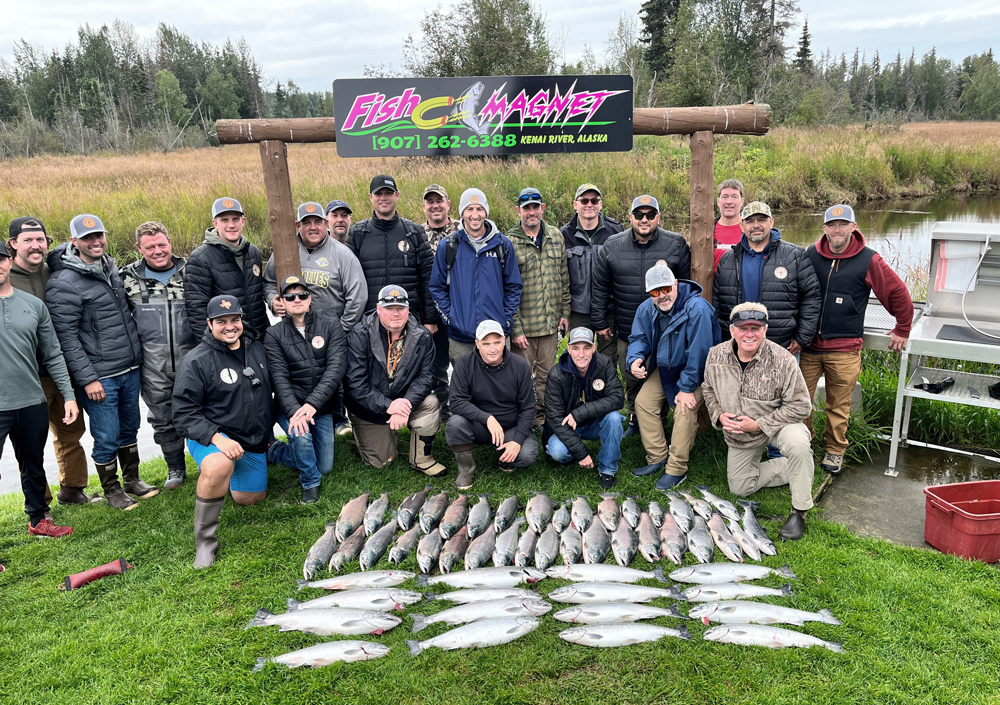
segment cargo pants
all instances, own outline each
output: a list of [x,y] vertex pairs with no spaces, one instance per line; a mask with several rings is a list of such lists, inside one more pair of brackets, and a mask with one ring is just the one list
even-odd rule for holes
[[[364,420],[349,412],[348,413],[353,429],[355,442],[362,459],[367,465],[377,468],[383,468],[395,460],[397,454],[398,432],[391,429],[387,423],[372,423]],[[433,393],[429,395],[410,413],[408,427],[411,433],[419,437],[435,436],[440,428],[440,406],[437,398]]]
[[[789,485],[792,508],[803,511],[813,508],[812,491],[815,466],[809,431],[803,423],[785,425],[769,439],[763,439],[759,445],[749,448],[729,448],[727,473],[730,491],[739,496],[749,496],[761,488]],[[762,453],[767,445],[774,445],[780,452],[782,457],[761,461]]]
[[671,475],[681,476],[687,473],[690,453],[695,441],[698,429],[698,412],[704,406],[701,386],[695,389],[694,394],[698,406],[693,409],[688,409],[682,414],[677,407],[673,407],[673,421],[669,449],[667,443],[661,413],[668,402],[660,380],[659,369],[655,369],[637,393],[635,404],[641,439],[646,452],[647,464],[655,464],[667,459],[666,472]]

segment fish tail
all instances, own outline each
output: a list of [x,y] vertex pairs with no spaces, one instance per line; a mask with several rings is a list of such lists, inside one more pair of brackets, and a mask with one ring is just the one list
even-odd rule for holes
[[423,648],[418,641],[408,640],[406,643],[409,650],[411,656],[415,656],[422,652]]
[[265,626],[267,625],[267,618],[273,616],[273,613],[264,609],[258,609],[258,610],[255,616],[247,625],[244,630],[254,627]]
[[428,577],[426,574],[422,574],[418,576],[416,581],[418,586],[428,586]]
[[687,629],[686,625],[682,624],[677,627],[677,631],[679,632],[678,637],[679,638],[687,640],[687,639],[691,639],[691,635]]
[[434,593],[425,593],[423,598],[427,601],[430,601],[443,599],[442,595]]
[[835,642],[824,642],[825,647],[835,652],[839,653],[843,653],[843,644]]
[[817,613],[824,619],[820,620],[829,624],[840,626],[842,622],[836,618],[829,609],[822,609]]
[[308,586],[308,581],[304,580],[298,580],[297,579],[298,591],[300,591]]
[[684,619],[691,619],[687,616],[680,612],[676,605],[671,605],[667,608],[670,613],[669,617],[670,616],[679,618]]
[[652,571],[654,575],[659,582],[670,582],[670,579],[664,576],[662,567],[658,566]]
[[793,579],[797,579],[797,577],[791,570],[789,565],[785,564],[775,571],[786,578]]
[[292,598],[286,598],[287,607],[287,611],[298,611],[299,607],[302,603],[299,601]]
[[782,596],[792,596],[792,587],[790,583],[787,583],[780,588]]
[[268,661],[269,660],[265,657],[258,658],[254,667],[251,672],[254,673],[262,670]]
[[416,633],[424,629],[429,624],[428,619],[425,615],[415,613],[411,615],[413,619],[412,633]]
[[668,597],[681,601],[688,601],[686,596],[683,593],[681,589],[682,586],[678,584],[674,584],[667,588],[672,594]]
[[709,490],[711,489],[710,485],[696,485],[696,488],[700,490]]

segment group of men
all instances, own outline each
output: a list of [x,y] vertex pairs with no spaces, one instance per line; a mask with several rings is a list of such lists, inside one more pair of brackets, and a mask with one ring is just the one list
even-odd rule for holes
[[[505,234],[491,219],[487,195],[475,187],[462,192],[456,220],[445,188],[433,183],[423,191],[424,225],[405,219],[396,211],[401,191],[392,177],[379,174],[370,184],[371,217],[354,224],[347,202],[301,203],[296,218],[300,271],[277,282],[273,256],[265,265],[258,248],[246,239],[244,209],[234,197],[217,198],[203,243],[186,259],[173,254],[170,236],[161,222],[142,223],[134,235],[140,259],[120,271],[107,252],[106,229],[97,215],[82,214],[70,221],[70,241],[54,249],[40,219],[25,216],[11,223],[7,251],[0,247],[0,302],[6,321],[3,340],[15,363],[0,395],[0,440],[10,434],[20,466],[30,532],[54,537],[73,531],[52,521],[41,456],[51,428],[59,469],[59,504],[88,504],[86,459],[79,442],[84,428],[77,401],[90,419],[94,461],[108,505],[125,511],[160,491],[140,479],[137,439],[140,394],[168,467],[166,490],[186,481],[185,446],[199,467],[195,516],[196,569],[214,563],[217,525],[227,491],[239,505],[266,498],[268,461],[299,470],[303,504],[317,501],[322,476],[334,468],[334,436],[350,434],[364,463],[381,468],[396,460],[398,430],[410,429],[409,465],[428,476],[441,477],[447,470],[434,456],[434,440],[442,425],[459,469],[455,484],[464,491],[475,483],[475,446],[493,446],[502,471],[530,467],[542,449],[557,462],[595,469],[602,489],[614,486],[624,436],[640,435],[648,460],[634,475],[662,474],[655,486],[666,491],[684,481],[702,407],[729,444],[728,474],[731,491],[744,496],[764,487],[790,484],[793,509],[781,537],[798,539],[812,499],[811,402],[819,377],[826,375],[827,414],[825,471],[840,472],[851,394],[858,375],[865,304],[872,289],[898,321],[889,346],[900,350],[909,331],[913,308],[903,283],[865,243],[849,205],[827,209],[823,237],[807,250],[781,240],[766,203],[743,204],[742,185],[732,179],[721,183],[716,239],[731,239],[734,224],[743,234],[719,257],[711,304],[690,276],[690,247],[680,234],[661,228],[658,199],[646,193],[631,202],[629,230],[602,212],[602,190],[587,182],[574,193],[575,216],[560,229],[545,221],[545,200],[537,188],[524,188],[517,197],[518,224]],[[669,409],[675,410],[669,444],[663,424]],[[275,421],[287,433],[287,441],[273,440]],[[600,439],[596,460],[583,441]]]

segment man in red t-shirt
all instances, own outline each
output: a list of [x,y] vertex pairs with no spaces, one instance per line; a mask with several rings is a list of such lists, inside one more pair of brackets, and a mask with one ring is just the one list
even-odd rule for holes
[[717,204],[720,212],[720,217],[716,219],[714,231],[714,270],[717,269],[722,255],[732,247],[740,242],[742,235],[740,212],[744,204],[743,190],[743,184],[735,179],[727,179],[719,185]]

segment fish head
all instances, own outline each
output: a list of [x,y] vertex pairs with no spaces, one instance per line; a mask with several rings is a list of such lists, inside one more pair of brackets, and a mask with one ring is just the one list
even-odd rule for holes
[[561,578],[566,576],[569,572],[569,567],[564,565],[565,566],[553,566],[546,569],[545,573],[547,577],[554,578]]
[[584,612],[584,608],[579,606],[575,606],[563,609],[553,615],[554,618],[560,621],[569,622],[576,622],[580,615]]
[[386,645],[374,642],[359,642],[357,649],[359,653],[354,660],[368,660],[378,658],[387,655],[391,649]]
[[522,570],[527,583],[535,583],[547,577],[545,572],[531,567],[524,567]]
[[541,599],[524,599],[521,603],[524,608],[534,616],[539,616],[547,613],[552,610],[552,605],[546,601]]
[[376,611],[366,611],[364,617],[365,621],[374,626],[382,630],[390,629],[401,623],[402,619],[388,613]]
[[540,624],[540,620],[534,617],[519,617],[516,619],[518,626],[526,632],[534,631]]
[[567,601],[577,594],[578,590],[575,586],[571,585],[555,589],[547,595],[552,599],[558,601]]
[[567,641],[575,643],[579,643],[586,638],[587,632],[588,631],[586,627],[575,627],[561,631],[558,636]]
[[705,640],[716,641],[722,641],[728,634],[731,628],[727,625],[720,625],[706,629],[702,636]]

